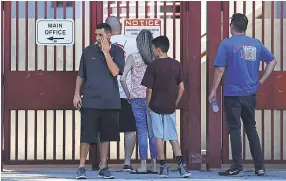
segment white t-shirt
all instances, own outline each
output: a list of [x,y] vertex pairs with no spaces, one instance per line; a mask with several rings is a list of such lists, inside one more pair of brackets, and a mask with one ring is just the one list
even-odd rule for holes
[[[115,44],[119,46],[124,49],[125,55],[125,62],[130,54],[136,53],[138,52],[136,40],[136,36],[122,35],[113,35],[112,37],[111,35],[111,40],[110,40],[112,44]],[[119,87],[120,98],[127,98],[121,84],[120,79],[121,76],[117,76],[117,79]],[[127,76],[126,81],[128,89],[131,90],[131,71],[130,71]]]

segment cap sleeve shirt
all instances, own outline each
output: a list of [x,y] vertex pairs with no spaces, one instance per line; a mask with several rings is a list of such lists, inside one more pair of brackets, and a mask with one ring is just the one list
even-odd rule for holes
[[219,46],[214,63],[214,67],[225,67],[224,88],[224,96],[247,96],[256,93],[260,85],[258,75],[261,60],[268,63],[275,59],[274,55],[258,40],[252,38],[245,35],[235,35],[230,38],[223,40]]
[[[81,57],[79,70],[78,75],[79,76],[86,80],[85,81],[83,95],[83,107],[89,108],[104,109],[120,109],[121,105],[118,87],[117,77],[114,77],[111,73],[108,67],[103,53],[100,48],[96,45],[91,45],[85,48]],[[125,63],[123,50],[119,46],[111,45],[110,55],[115,63],[119,69],[119,74],[122,75],[124,68]]]

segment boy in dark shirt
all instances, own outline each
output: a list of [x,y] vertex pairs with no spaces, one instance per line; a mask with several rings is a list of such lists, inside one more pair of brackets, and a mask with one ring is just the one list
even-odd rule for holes
[[180,62],[169,57],[168,57],[167,53],[169,48],[169,39],[165,36],[159,36],[152,41],[153,50],[154,54],[157,58],[147,67],[144,77],[141,84],[147,88],[147,96],[146,94],[147,104],[150,109],[151,120],[148,124],[150,135],[154,135],[156,139],[156,147],[158,154],[160,162],[160,168],[159,177],[168,177],[168,166],[166,165],[164,151],[164,141],[170,141],[175,155],[178,162],[178,170],[182,178],[188,177],[192,174],[187,170],[186,165],[183,160],[176,129],[176,120],[175,111],[178,103],[182,96],[184,91],[183,76],[182,68]]

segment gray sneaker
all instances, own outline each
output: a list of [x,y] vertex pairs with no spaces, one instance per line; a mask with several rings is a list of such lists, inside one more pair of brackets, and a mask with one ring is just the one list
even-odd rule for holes
[[186,178],[191,176],[191,174],[188,170],[186,165],[179,165],[178,167],[178,171],[180,175],[182,178]]
[[78,169],[76,179],[86,179],[87,178],[86,173],[86,169],[83,167],[82,167]]
[[98,174],[98,177],[106,179],[114,179],[114,177],[110,172],[108,167],[101,169]]
[[160,169],[158,177],[163,178],[168,178],[169,173],[169,169],[167,165],[162,165],[164,166],[160,166]]

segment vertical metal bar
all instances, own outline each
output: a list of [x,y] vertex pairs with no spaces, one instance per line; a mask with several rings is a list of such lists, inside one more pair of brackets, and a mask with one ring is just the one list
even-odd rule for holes
[[63,160],[66,160],[66,156],[65,152],[66,148],[66,112],[67,111],[63,110],[63,151],[62,149],[63,153]]
[[246,1],[243,1],[243,14],[246,15]]
[[[54,47],[54,58],[53,62],[54,64],[54,71],[57,71],[57,50],[55,45]],[[53,6],[54,10],[54,19],[58,18],[57,17],[57,9],[56,2],[55,0],[53,4],[54,8]]]
[[[214,73],[213,64],[213,60],[215,59],[217,48],[221,41],[221,2],[208,1],[207,4],[207,61],[207,95],[210,90],[212,83]],[[214,169],[221,168],[221,138],[222,128],[221,130],[222,122],[221,120],[223,115],[219,114],[214,114],[207,100],[206,104],[207,106],[207,115],[206,119],[207,131],[207,158],[208,162],[207,165],[207,169]],[[220,86],[217,91],[217,97],[218,105],[221,105],[222,99],[222,91]]]
[[252,4],[253,4],[252,13],[252,25],[253,23],[252,31],[252,35],[254,39],[255,37],[255,31],[256,19],[255,16],[256,14],[255,11],[256,13],[255,8],[255,1],[253,1]]
[[75,148],[76,150],[75,145],[75,110],[72,110],[72,160],[75,160]]
[[85,1],[82,1],[82,49],[86,48],[85,47]]
[[56,112],[57,114],[56,110],[53,110],[53,160],[56,160],[56,154],[57,152],[56,147],[57,143],[57,139],[56,135],[57,137],[56,131],[57,129]]
[[46,160],[47,146],[47,112],[48,111],[44,110],[44,160]]
[[[11,0],[10,2],[6,2],[4,3],[5,9],[5,13],[4,22],[5,26],[4,33],[5,39],[4,54],[4,74],[11,71],[11,18],[12,20],[11,13]],[[11,143],[11,134],[10,136],[11,128],[11,114],[10,110],[6,109],[5,110],[6,100],[7,99],[4,99],[4,147],[4,155],[5,153],[4,161],[6,162],[10,160],[10,154],[11,147],[10,149]],[[6,93],[8,91],[5,86],[4,88],[4,92],[2,92],[4,97],[5,98]],[[3,80],[6,81],[6,75]]]
[[16,64],[15,62],[16,66],[16,71],[20,70],[19,69],[19,1],[16,1]]
[[[63,71],[66,71],[66,46],[63,46]],[[66,19],[66,7],[67,9],[66,5],[66,1],[63,1],[63,19]]]
[[[4,20],[3,18],[5,13],[4,12],[5,7],[4,2],[1,2],[1,29],[2,27],[1,32],[1,98],[3,103],[5,102],[4,97],[5,99],[4,92],[4,62],[5,60],[3,48],[5,44],[4,39],[5,32],[3,30],[4,24]],[[4,151],[3,153],[5,143],[7,141],[4,141],[5,127],[4,128],[5,122],[5,104],[2,104],[1,111],[1,143],[4,143],[4,144],[1,144],[1,162],[2,160],[1,168],[1,172],[3,171],[4,157]]]
[[19,150],[18,146],[19,142],[18,139],[19,135],[18,137],[19,129],[18,131],[19,121],[18,110],[15,110],[15,120],[16,118],[15,123],[15,160],[18,161],[18,148]]
[[[38,68],[38,51],[37,53],[38,49],[37,50],[38,46],[37,43],[35,43],[35,69],[37,72]],[[35,25],[36,23],[36,22],[38,18],[38,1],[35,1]]]
[[110,1],[108,1],[108,16],[110,16],[112,12],[112,8],[111,7],[112,2]]
[[176,59],[176,3],[174,0],[173,5],[173,58]]
[[[271,1],[271,50],[274,55],[274,3],[275,2]],[[271,160],[274,160],[274,110],[271,110]]]
[[[73,71],[77,70],[76,69],[75,64],[75,44],[73,44]],[[72,4],[72,9],[73,15],[72,16],[75,23],[75,1],[73,1]],[[76,32],[75,33],[76,35]]]
[[25,110],[25,160],[27,160],[28,145],[28,110]]
[[[262,116],[261,125],[262,123],[262,142],[261,140],[262,144],[262,152],[264,153],[265,138],[264,129],[265,124],[263,123],[265,122],[264,119],[264,110],[261,110]],[[262,1],[262,44],[264,44],[264,29],[265,13],[265,3],[266,2]],[[262,70],[264,70],[264,64],[262,61]]]
[[[190,58],[186,60],[190,62],[191,67],[187,77],[188,81],[188,86],[193,84],[197,86],[189,86],[188,91],[188,102],[190,102],[188,112],[188,127],[187,125],[188,133],[188,138],[197,138],[195,139],[188,139],[189,144],[187,144],[188,150],[188,167],[192,169],[201,170],[201,161],[197,161],[202,159],[201,150],[201,78],[200,80],[201,74],[201,26],[193,27],[189,26],[189,38],[190,42],[188,47],[186,47],[189,52]],[[191,1],[187,4],[189,4],[189,9],[192,9],[188,13],[189,19],[185,22],[190,25],[195,24],[201,24],[201,2],[197,1]],[[218,149],[221,150],[221,148]]]
[[[166,37],[166,30],[167,18],[166,14],[167,10],[166,1],[164,1],[164,34]],[[167,148],[166,150],[167,146],[165,141],[164,143],[164,153],[166,156],[167,150]]]
[[166,29],[167,21],[166,18],[167,20],[166,14],[167,10],[166,1],[164,1],[164,34],[166,37]]
[[[285,70],[284,69],[283,63],[284,61],[283,53],[284,47],[284,40],[283,42],[284,36],[283,37],[284,27],[284,1],[280,1],[281,4],[280,9],[280,48],[281,64],[280,62],[281,71]],[[284,140],[283,135],[284,129],[284,119],[283,110],[280,110],[280,118],[281,122],[280,129],[280,160],[283,160],[284,156]]]
[[[44,46],[44,66],[43,70],[45,71],[47,68],[47,46]],[[47,7],[48,9],[47,5],[47,1],[45,1],[44,4],[44,18],[47,19]]]
[[[222,140],[223,138],[222,147],[222,163],[229,160],[229,137],[228,130],[227,128],[225,118],[226,120],[226,116],[224,111],[222,111],[222,124],[223,134]],[[230,3],[226,1],[224,2],[223,3],[223,38],[228,38],[229,36],[229,9],[230,9],[229,5]],[[222,108],[224,108],[224,103],[222,100]]]
[[116,13],[117,11],[117,17],[120,18],[122,17],[120,17],[121,11],[121,6],[120,8],[121,1],[117,1],[117,5],[116,10],[117,8]]
[[138,15],[138,11],[139,5],[138,1],[136,1],[136,18],[140,17]]
[[145,18],[148,18],[148,1],[145,1]]
[[[262,1],[262,42],[264,45],[264,30],[265,16],[265,3],[266,2]],[[264,70],[264,63],[262,63],[262,70]]]
[[117,1],[117,17],[120,18],[120,12],[121,14],[120,10],[121,8],[120,7],[120,3],[121,5],[120,1]]
[[157,1],[154,1],[154,18],[157,18]]
[[26,43],[25,48],[25,70],[28,71],[28,50],[29,52],[28,47],[29,47],[28,45],[28,41],[29,35],[28,37],[28,32],[29,28],[28,30],[29,25],[28,22],[29,18],[28,14],[29,15],[28,1],[26,1],[25,4],[25,14],[26,14],[25,18],[26,16],[25,21],[25,31],[26,29],[25,34],[26,34],[25,39],[25,45]]
[[35,112],[34,117],[35,122],[34,133],[34,160],[37,160],[37,132],[38,134],[37,129],[37,124],[38,126],[37,122],[38,124],[37,115],[37,110],[34,110],[34,114]]
[[129,16],[129,7],[130,9],[129,5],[129,1],[126,1],[126,17],[128,20]]
[[[284,48],[284,33],[283,35],[284,29],[284,1],[280,1],[281,4],[280,9],[280,47],[281,47],[280,49],[281,63],[280,62],[281,71],[283,71],[284,63],[283,65],[284,59],[283,55],[284,51],[283,52]],[[283,118],[282,121],[283,123]],[[283,148],[282,146],[281,148]],[[283,154],[283,151],[282,152]]]
[[234,1],[234,14],[236,14],[237,10],[237,3],[238,2]]

